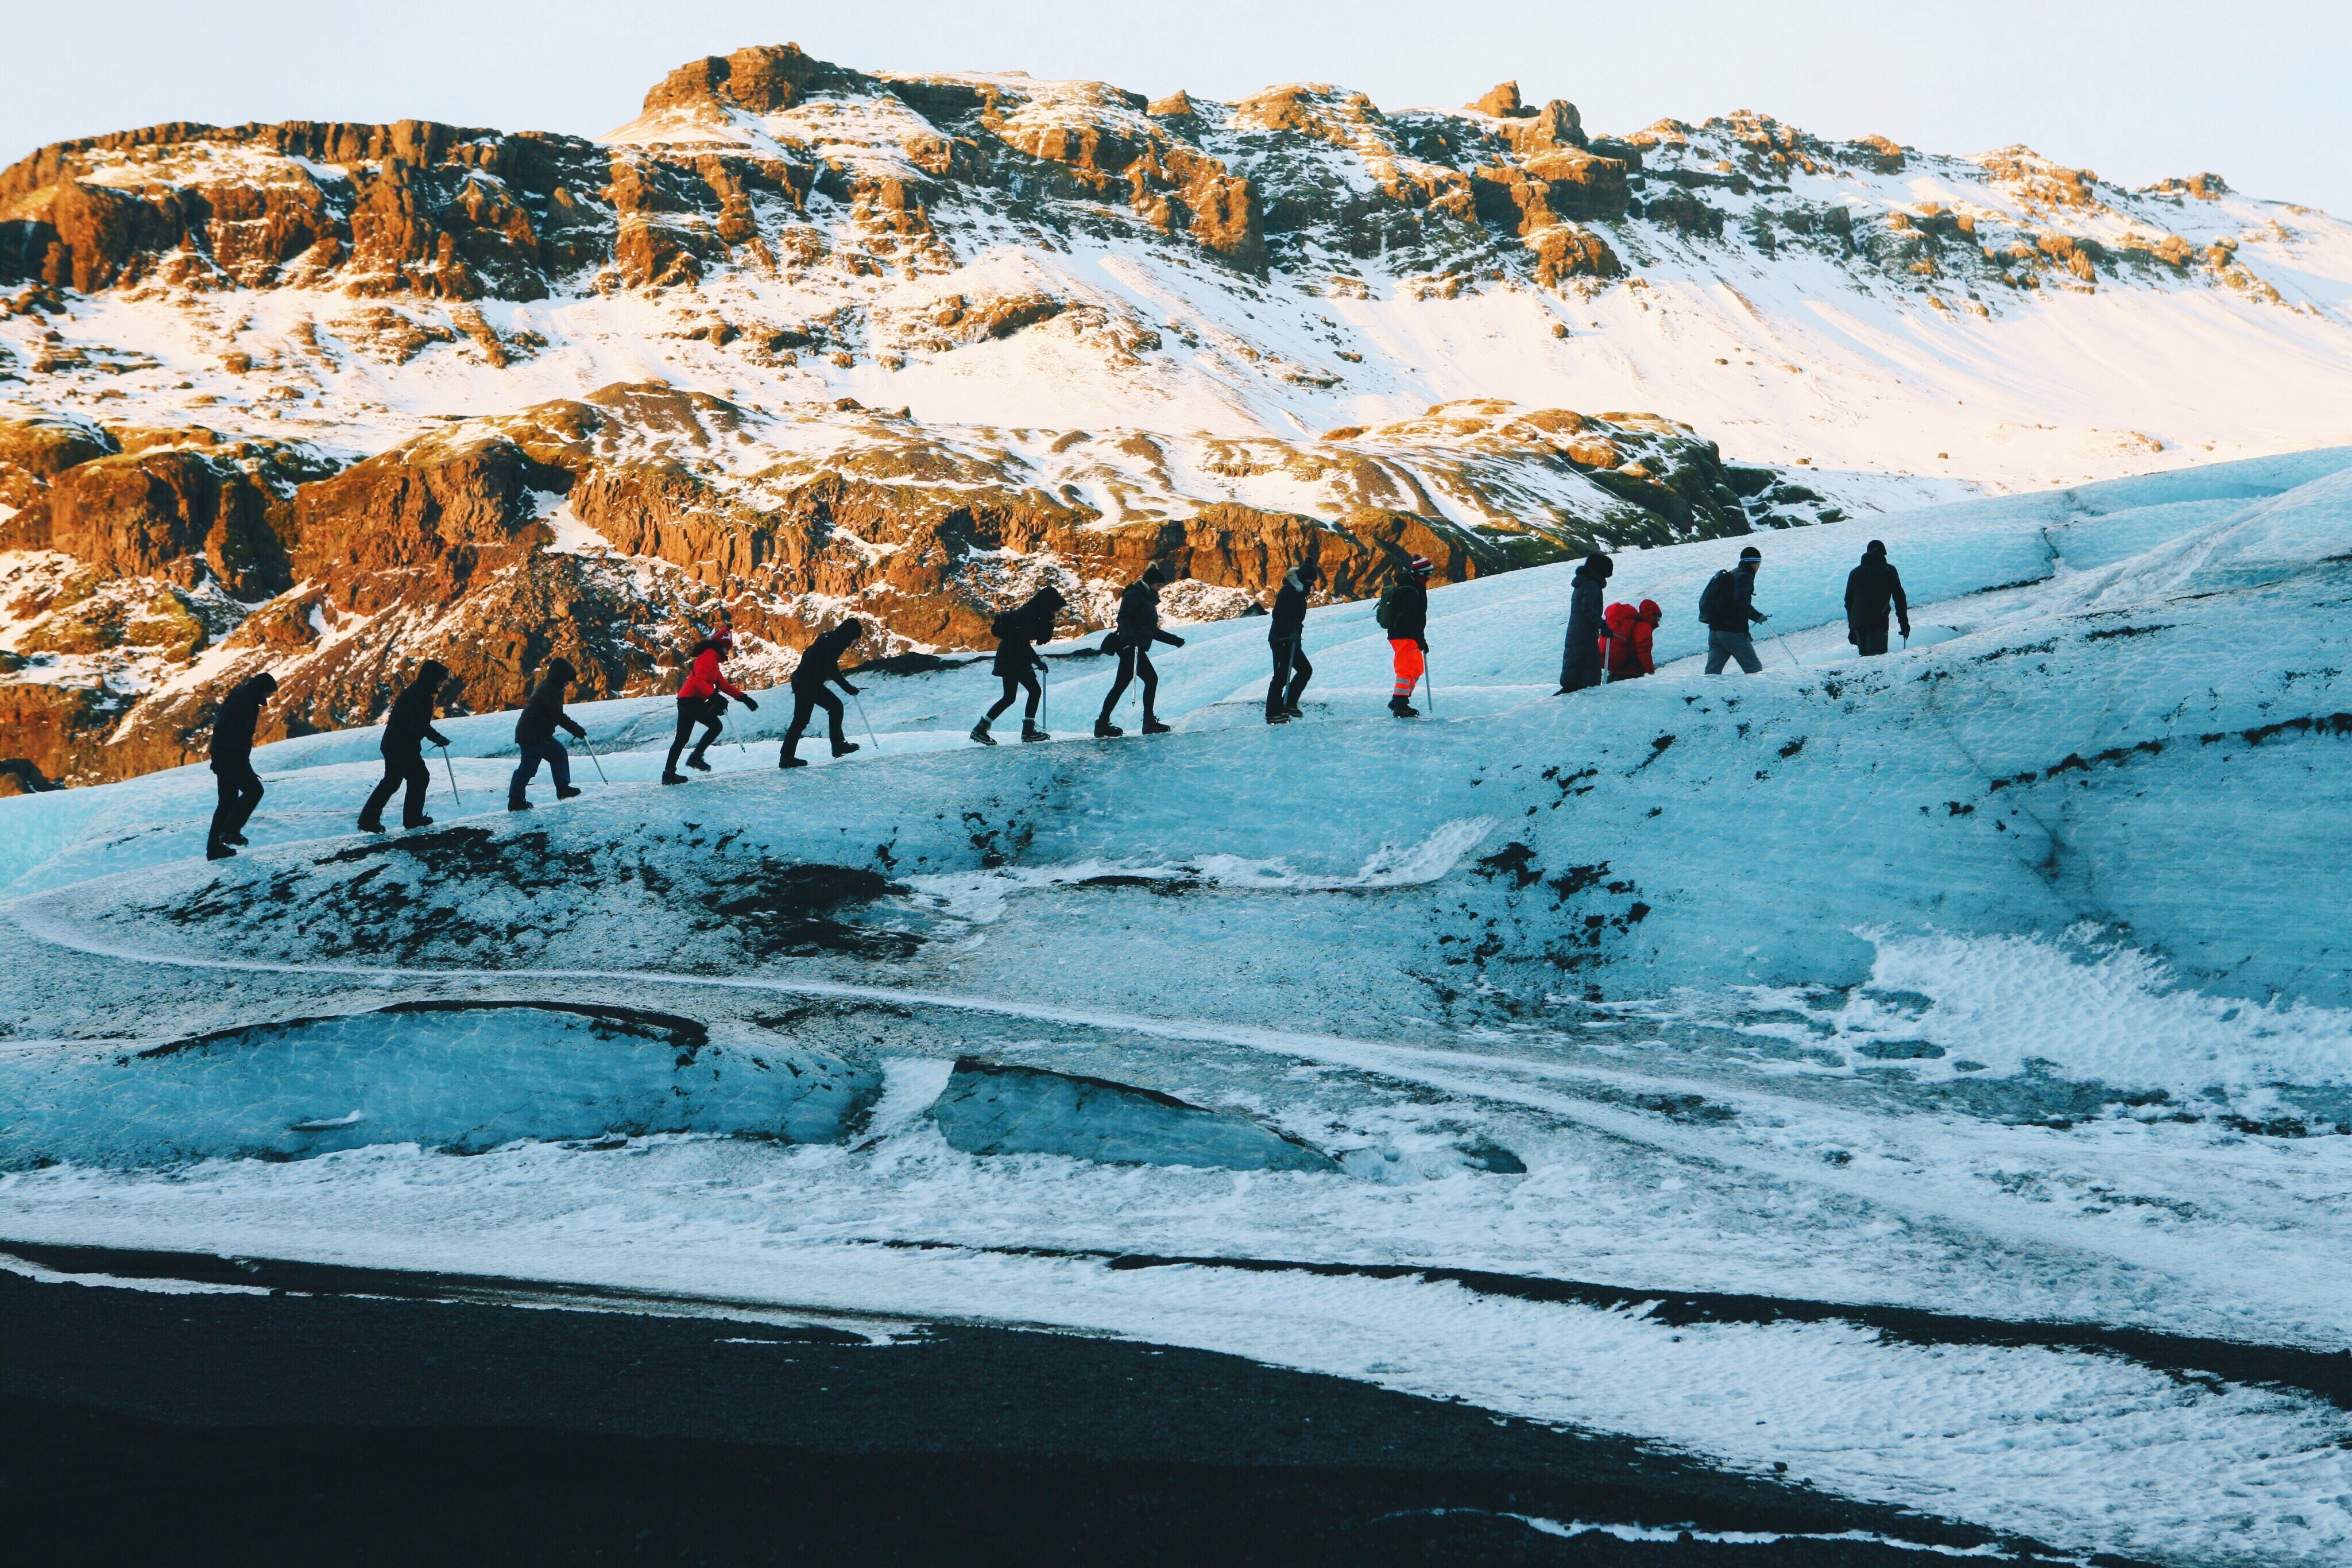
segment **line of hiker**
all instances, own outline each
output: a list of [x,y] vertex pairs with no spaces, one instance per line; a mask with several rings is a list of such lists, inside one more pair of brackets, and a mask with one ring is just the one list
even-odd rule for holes
[[[1604,603],[1614,562],[1595,551],[1574,572],[1558,695],[1654,673],[1654,637],[1664,616],[1656,601]],[[403,827],[431,826],[424,808],[431,779],[422,745],[448,746],[431,720],[446,667],[428,658],[392,704],[379,747],[384,766],[357,820],[362,831],[385,832],[383,812],[395,793],[404,793]],[[243,831],[265,794],[250,759],[258,716],[278,685],[266,672],[241,682],[220,704],[208,750],[219,798],[207,836],[207,858],[226,859],[247,842]],[[1037,648],[1052,640],[1066,600],[1050,585],[993,620],[997,649],[992,667],[1003,692],[971,731],[971,740],[993,747],[992,723],[1025,696],[1021,739],[1031,743],[1053,738],[1039,721],[1046,665]],[[722,735],[730,699],[754,712],[760,704],[728,677],[723,664],[734,651],[731,620],[722,610],[716,628],[695,647],[677,695],[676,728],[660,779],[664,786],[688,783],[679,766],[709,773],[708,747]],[[1159,622],[1166,570],[1154,562],[1122,591],[1114,627],[1099,651],[1117,659],[1116,674],[1093,726],[1096,737],[1122,737],[1111,716],[1131,685],[1140,681],[1144,735],[1169,733],[1155,711],[1159,674],[1149,655],[1153,645],[1185,645]],[[519,714],[514,735],[520,757],[508,784],[508,810],[530,810],[527,788],[546,765],[560,800],[578,796],[559,730],[583,741],[587,733],[562,707],[578,672],[562,657],[551,659]],[[861,749],[845,735],[843,701],[830,688],[857,695],[840,662],[864,635],[865,622],[850,616],[816,637],[789,677],[795,709],[777,758],[780,768],[804,767],[796,748],[815,712],[823,709],[835,758]],[[1306,612],[1322,574],[1312,558],[1286,571],[1271,608],[1265,719],[1270,726],[1302,717],[1301,696],[1316,672],[1302,645]],[[1761,672],[1752,630],[1769,619],[1754,602],[1762,551],[1749,544],[1733,567],[1716,573],[1701,594],[1697,615],[1707,630],[1706,673],[1714,676],[1734,662],[1748,674]],[[1391,645],[1394,684],[1388,711],[1402,719],[1421,716],[1410,699],[1426,677],[1429,559],[1413,555],[1380,594],[1374,618]],[[1873,539],[1844,587],[1848,641],[1865,657],[1887,653],[1890,617],[1906,642],[1911,633],[1906,591],[1882,541]]]

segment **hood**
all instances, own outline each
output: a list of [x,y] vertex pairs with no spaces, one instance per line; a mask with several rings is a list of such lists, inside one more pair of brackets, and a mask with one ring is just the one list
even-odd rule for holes
[[1639,605],[1637,614],[1639,620],[1655,624],[1663,622],[1663,612],[1661,607],[1654,601],[1644,599]]
[[272,674],[263,672],[249,678],[242,684],[241,689],[265,699],[278,690],[278,683]]
[[1577,580],[1598,580],[1605,581],[1613,572],[1613,563],[1607,555],[1595,551],[1587,557],[1575,574]]
[[572,664],[560,657],[551,660],[547,666],[543,683],[559,686],[571,685],[578,678]]
[[436,660],[426,660],[421,667],[414,684],[430,690],[436,689],[447,677],[449,673],[446,667]]

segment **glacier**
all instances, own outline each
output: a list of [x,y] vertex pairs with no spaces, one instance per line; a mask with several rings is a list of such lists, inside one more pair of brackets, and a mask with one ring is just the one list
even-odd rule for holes
[[[0,802],[0,890],[16,957],[0,981],[0,1239],[449,1268],[787,1306],[1030,1322],[1220,1350],[1657,1443],[2086,1552],[2186,1563],[2334,1562],[2352,1547],[2352,1414],[2324,1378],[2192,1375],[2079,1342],[2108,1329],[2328,1356],[2352,1340],[2352,1019],[2347,601],[2352,601],[2352,448],[1939,506],[1763,537],[1761,676],[1703,677],[1696,597],[1742,540],[1621,554],[1611,596],[1664,604],[1657,676],[1554,697],[1570,566],[1480,579],[1432,594],[1432,716],[1387,718],[1388,654],[1367,603],[1312,612],[1307,721],[1264,726],[1264,622],[1202,624],[1160,661],[1167,737],[1078,740],[1110,677],[1083,644],[1049,647],[1055,744],[981,749],[963,734],[996,690],[982,664],[861,676],[864,751],[788,775],[773,766],[782,702],[732,712],[712,778],[660,789],[667,698],[582,706],[608,783],[580,756],[581,800],[507,817],[512,716],[453,718],[430,831],[378,843],[352,831],[377,733],[312,735],[255,754],[269,791],[237,860],[203,862],[213,782],[200,768]],[[740,1103],[668,1120],[615,1111],[636,1089],[587,1072],[570,1033],[463,1047],[499,1065],[430,1115],[345,1124],[395,1058],[287,1031],[293,1021],[512,1002],[634,1009],[704,1027],[722,1056],[825,1065],[806,1112]],[[1086,1105],[1055,1103],[1054,1138],[974,1155],[939,1097],[970,1059],[1252,1121],[1337,1170],[1085,1158]],[[164,1124],[212,1116],[235,1073],[150,1074],[136,1103],[88,1087],[173,1061],[137,1053],[227,1030],[274,1041],[269,1072],[233,1082],[270,1137],[171,1145]],[[1496,1292],[1444,1270],[1643,1292],[1728,1291],[1815,1304],[1804,1316],[1681,1323],[1631,1307]],[[1870,538],[1885,539],[1913,601],[1910,647],[1863,661],[1843,642],[1843,577]],[[1921,1340],[1857,1321],[1893,1307],[2019,1331]],[[788,1139],[731,1136],[801,1114],[834,1119]]]

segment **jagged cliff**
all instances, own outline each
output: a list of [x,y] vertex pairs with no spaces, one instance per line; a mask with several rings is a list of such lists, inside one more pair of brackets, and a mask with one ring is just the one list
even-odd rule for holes
[[[637,118],[601,140],[428,124],[166,125],[40,149],[0,175],[0,753],[70,780],[165,766],[201,744],[216,695],[265,663],[282,682],[263,733],[370,722],[418,657],[449,663],[463,707],[514,704],[541,660],[561,652],[598,695],[660,689],[696,624],[724,601],[746,632],[752,674],[773,678],[820,627],[853,609],[887,629],[875,653],[978,645],[993,609],[1049,577],[1097,623],[1120,581],[1155,558],[1188,577],[1172,607],[1196,618],[1241,612],[1302,554],[1322,559],[1335,594],[1370,592],[1403,553],[1430,553],[1451,580],[1585,550],[1728,535],[1965,489],[1950,453],[1979,434],[1952,421],[1976,392],[2011,481],[2155,458],[2181,437],[2108,425],[2063,432],[1999,403],[2032,357],[1971,340],[1987,388],[1940,386],[1903,334],[2037,330],[2062,298],[2210,299],[2310,361],[2315,341],[2345,363],[2342,323],[2297,290],[2345,229],[2320,214],[2240,199],[2210,174],[2133,193],[2014,149],[1969,161],[1812,137],[1756,114],[1594,137],[1565,99],[1527,105],[1509,83],[1463,110],[1388,112],[1344,89],[1292,84],[1231,104],[1005,74],[895,76],[831,66],[786,45],[691,62],[655,86]],[[1860,454],[1899,425],[1894,458]],[[2273,280],[2249,257],[2294,254]]]

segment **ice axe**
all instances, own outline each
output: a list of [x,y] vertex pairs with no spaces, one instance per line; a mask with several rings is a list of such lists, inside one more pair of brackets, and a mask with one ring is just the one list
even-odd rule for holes
[[862,698],[854,691],[851,695],[860,715],[861,725],[867,729],[869,740],[877,754],[879,750],[878,740],[872,729],[862,705]]
[[590,737],[583,733],[581,737],[582,743],[589,751],[599,774],[600,782],[609,785],[609,781],[601,767],[601,760],[596,752]]
[[1433,681],[1431,677],[1427,651],[1423,649],[1423,682],[1430,712],[1433,716],[1435,710],[1433,690]]
[[457,805],[462,809],[462,796],[457,788],[454,774],[454,767],[451,762],[447,747],[446,744],[439,747],[443,752],[446,769],[448,777],[453,796]]
[[1792,666],[1801,669],[1803,665],[1786,643],[1785,634],[1776,634],[1776,642],[1783,648],[1784,653],[1790,658]]

